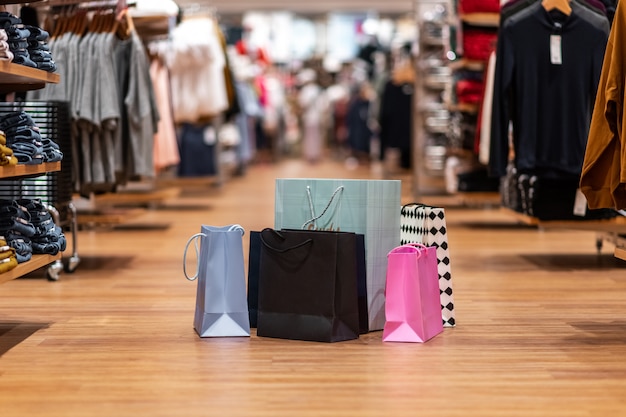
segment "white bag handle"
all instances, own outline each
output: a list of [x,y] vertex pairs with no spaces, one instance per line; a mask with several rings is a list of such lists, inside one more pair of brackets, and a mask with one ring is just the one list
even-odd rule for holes
[[202,233],[198,233],[190,237],[185,247],[183,259],[183,271],[186,279],[190,281],[194,281],[198,276],[199,272],[199,268],[198,266],[194,276],[189,277],[186,270],[186,258],[188,250],[190,244],[194,239],[194,245],[196,253],[196,257],[199,258],[200,254],[198,244],[196,239],[201,236],[206,238],[206,234]]
[[[196,258],[199,259],[200,253],[199,247],[196,239],[201,236],[206,238],[206,234],[202,233],[198,233],[190,237],[185,247],[183,259],[183,271],[185,276],[189,281],[193,281],[197,279],[199,272],[199,267],[198,267],[194,276],[189,277],[186,270],[186,258],[189,246],[192,241],[194,241],[194,246],[196,254]],[[229,227],[228,231],[240,231],[243,235],[245,232],[244,228],[239,224],[235,224]]]
[[[429,247],[425,245],[420,243],[407,243],[407,244],[399,246],[393,249],[389,252],[388,256],[390,255],[399,249],[408,247],[413,249],[417,248],[422,249],[426,249]],[[417,251],[418,256],[418,260],[421,256],[423,252]]]
[[309,204],[310,212],[312,218],[304,223],[302,226],[302,229],[305,229],[307,225],[311,224],[315,229],[315,222],[324,216],[330,207],[335,197],[339,192],[343,192],[345,186],[340,186],[336,188],[336,189],[331,196],[328,203],[322,212],[319,216],[315,216],[315,212],[314,207],[312,195],[310,186],[307,185],[307,193]]

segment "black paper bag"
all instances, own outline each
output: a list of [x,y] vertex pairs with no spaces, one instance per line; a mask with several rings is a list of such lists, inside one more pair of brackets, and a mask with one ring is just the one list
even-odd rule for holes
[[[250,325],[252,329],[257,327],[258,305],[259,269],[261,245],[260,235],[260,231],[251,231],[250,238],[248,262],[248,277],[247,282],[248,288],[247,295]],[[369,332],[367,299],[366,260],[365,251],[365,242],[364,235],[360,234],[356,234],[357,285],[360,333],[364,334]]]
[[260,261],[261,242],[259,231],[251,231],[249,237],[248,275],[247,286],[248,286],[247,295],[249,318],[251,328],[257,328],[258,302],[259,265]]
[[259,271],[257,336],[325,342],[335,342],[359,338],[359,317],[357,275],[358,271],[357,258],[357,238],[354,233],[298,230],[281,230],[265,229],[260,234],[261,245]]

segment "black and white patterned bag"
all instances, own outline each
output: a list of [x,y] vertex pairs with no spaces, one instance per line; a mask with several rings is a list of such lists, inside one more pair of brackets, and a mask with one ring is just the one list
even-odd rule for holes
[[440,293],[443,323],[445,327],[454,327],[456,323],[455,316],[450,259],[447,230],[444,209],[417,203],[413,203],[402,206],[401,211],[401,245],[412,243],[419,243],[429,246],[435,246],[437,255]]

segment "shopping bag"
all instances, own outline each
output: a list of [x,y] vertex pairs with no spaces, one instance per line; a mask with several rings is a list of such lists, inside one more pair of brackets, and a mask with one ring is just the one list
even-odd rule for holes
[[384,342],[425,342],[443,331],[443,325],[439,300],[439,293],[436,248],[417,244],[399,246],[389,253],[386,287],[386,322],[384,326],[382,338]]
[[249,314],[250,328],[257,328],[258,306],[258,296],[259,274],[259,266],[260,262],[261,246],[260,231],[251,231],[249,235],[248,277],[247,282],[248,289],[247,294],[248,310]]
[[[194,328],[200,337],[250,336],[250,329],[246,297],[245,274],[242,239],[244,231],[242,227],[238,225],[219,227],[202,225],[200,233],[194,235],[189,239],[185,248],[183,263],[183,271],[187,280],[198,280],[194,324]],[[198,259],[198,269],[196,275],[189,277],[186,267],[188,247],[193,241]],[[200,246],[196,243],[200,239]]]
[[260,233],[261,251],[259,272],[257,336],[324,342],[335,342],[359,338],[359,316],[357,296],[357,280],[356,237],[354,233],[295,230],[275,230],[267,228]]
[[402,206],[401,211],[401,237],[400,244],[418,243],[436,247],[440,295],[442,318],[445,327],[454,327],[456,323],[452,282],[451,265],[445,214],[445,210],[440,207],[435,207],[417,203],[413,203]]
[[[261,242],[259,231],[251,231],[250,238],[248,262],[248,292],[247,292],[250,327],[257,328],[258,306],[259,266],[260,262]],[[364,235],[359,234],[355,234],[356,244],[357,278],[357,288],[360,334],[368,333],[367,289],[366,276],[365,247]]]
[[[400,238],[400,213],[398,209],[400,205],[401,182],[396,180],[305,179],[277,179],[275,197],[275,229],[290,228],[301,228],[307,223],[305,227],[315,230],[340,230],[364,235],[365,243],[367,291],[368,331],[381,330],[385,324],[384,307],[384,291],[388,252],[398,245]],[[329,207],[329,201],[335,193],[336,197]]]

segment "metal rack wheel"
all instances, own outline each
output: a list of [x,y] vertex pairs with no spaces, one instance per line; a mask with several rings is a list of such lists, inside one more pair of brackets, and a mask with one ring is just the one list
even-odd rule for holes
[[63,263],[61,260],[57,260],[48,266],[46,274],[49,281],[58,281],[60,273],[64,270]]
[[73,273],[78,266],[80,262],[80,259],[78,255],[74,254],[67,261],[64,266],[64,271],[69,273]]
[[71,256],[67,262],[66,262],[64,270],[69,273],[73,273],[78,266],[80,262],[80,258],[77,251],[77,232],[78,228],[77,217],[77,212],[75,207],[72,203],[68,203],[67,209],[70,215],[71,219],[72,248],[73,252]]

